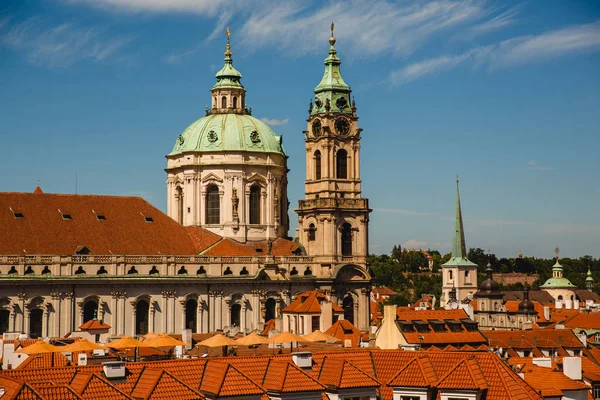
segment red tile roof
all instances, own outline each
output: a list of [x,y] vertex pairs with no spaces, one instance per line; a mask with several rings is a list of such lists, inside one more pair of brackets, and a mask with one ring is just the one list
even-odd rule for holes
[[[321,314],[321,302],[329,300],[325,294],[321,292],[313,290],[299,294],[292,303],[283,309],[282,312],[288,313],[305,314]],[[343,313],[343,309],[339,305],[332,303],[332,310],[334,314]]]
[[79,326],[79,329],[83,331],[92,330],[102,330],[109,329],[112,327],[111,326],[103,322],[93,319],[95,320],[90,320]]
[[540,348],[555,348],[562,347],[583,349],[584,346],[573,332],[568,329],[551,330],[547,329],[537,329],[533,330],[505,331],[485,331],[484,335],[489,339],[489,343],[492,348],[497,348],[501,347],[505,348],[526,349],[530,349],[535,347]]
[[524,381],[540,392],[544,397],[555,396],[562,396],[564,391],[575,390],[588,390],[590,386],[582,382],[573,380],[565,375],[560,371],[550,368],[541,367],[534,365],[526,365],[521,371],[524,375]]
[[383,286],[379,287],[374,287],[371,291],[375,296],[379,295],[380,296],[394,296],[399,294],[395,291],[387,287]]
[[458,321],[469,318],[468,314],[462,309],[448,310],[423,310],[401,309],[397,309],[397,319],[406,321],[421,320],[425,321],[435,319],[443,321],[446,319],[453,319]]
[[362,334],[353,324],[346,320],[339,320],[331,326],[325,333],[333,336],[341,340],[342,340],[342,345],[346,339],[350,339],[353,347],[358,346],[361,338]]
[[566,319],[563,323],[565,326],[573,329],[577,328],[590,329],[600,329],[600,312],[579,312]]
[[204,393],[218,397],[239,396],[259,395],[264,393],[264,389],[232,365],[230,363],[218,361],[209,361],[205,369],[204,375],[200,389]]
[[275,359],[270,363],[262,386],[269,392],[279,393],[288,393],[310,391],[322,391],[326,388],[312,377],[288,360],[284,359]]
[[433,386],[438,380],[434,369],[429,358],[422,354],[404,366],[387,384],[393,387],[407,387],[428,388]]
[[381,385],[375,378],[354,365],[351,361],[335,357],[325,357],[321,365],[318,375],[318,380],[324,385],[331,388],[340,389],[358,388],[377,387]]
[[136,384],[131,394],[132,398],[145,400],[154,399],[200,399],[205,397],[202,394],[187,385],[167,371],[159,369],[146,368],[143,372]]
[[[0,232],[12,232],[0,242],[0,254],[45,254],[62,255],[73,254],[82,246],[86,246],[92,254],[198,254],[206,248],[207,243],[216,243],[221,237],[206,230],[195,227],[193,236],[184,227],[141,198],[97,195],[49,194],[18,193],[2,192],[0,196]],[[10,208],[17,209],[23,214],[23,218],[16,218]],[[63,219],[61,212],[70,214],[71,219]],[[96,217],[102,211],[105,220],[100,220]],[[146,222],[146,218],[152,218],[152,222]]]
[[[202,253],[203,255],[216,256],[266,256],[268,252],[268,241],[265,240],[253,242],[241,243],[228,238],[224,238]],[[277,238],[272,243],[271,255],[276,256],[287,256],[292,255],[299,249],[299,245],[292,241],[282,238]]]
[[482,371],[479,365],[473,356],[462,360],[445,375],[440,378],[436,386],[440,389],[484,390],[488,389],[488,385],[485,379]]

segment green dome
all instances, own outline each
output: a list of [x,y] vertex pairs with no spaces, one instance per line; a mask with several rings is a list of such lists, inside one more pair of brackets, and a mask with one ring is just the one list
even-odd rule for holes
[[282,138],[276,134],[270,127],[263,122],[247,114],[217,113],[200,118],[187,127],[178,138],[174,147],[169,156],[190,152],[246,151],[269,153],[279,153],[285,155],[282,143]]

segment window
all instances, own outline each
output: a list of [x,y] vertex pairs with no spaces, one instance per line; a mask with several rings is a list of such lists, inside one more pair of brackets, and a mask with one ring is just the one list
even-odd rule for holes
[[136,325],[135,334],[138,335],[144,335],[148,333],[149,329],[148,323],[149,319],[148,320],[149,312],[149,303],[145,300],[141,300],[137,302],[135,309],[136,313],[135,314]]
[[145,221],[145,222],[150,223],[154,222],[153,221],[153,218],[151,217],[144,217]]
[[83,311],[83,323],[93,320],[97,319],[98,311],[98,304],[96,301],[90,300],[84,304]]
[[270,296],[265,303],[265,316],[264,321],[265,323],[275,318],[276,314],[275,312],[276,310],[276,300]]
[[237,97],[234,96],[233,99],[233,108],[236,109],[237,109]]
[[223,96],[221,100],[221,108],[227,108],[227,100],[226,96]]
[[24,214],[20,212],[13,212],[14,217],[18,219],[22,219],[24,218]]
[[260,207],[261,189],[258,185],[254,185],[250,188],[249,209],[249,224],[260,224]]
[[453,279],[453,271],[451,270],[449,271],[448,272],[448,279],[451,280]]
[[344,223],[342,227],[342,256],[351,256],[352,254],[352,228],[350,224],[348,223]]
[[596,399],[600,399],[600,384],[595,384],[593,387],[593,398]]
[[320,180],[321,178],[321,153],[318,149],[314,154],[315,162],[315,178],[316,180]]
[[205,217],[206,219],[206,224],[220,224],[220,198],[219,191],[218,187],[214,185],[207,186],[206,195],[206,203],[205,207],[206,213]]
[[347,154],[346,150],[342,149],[341,149],[337,151],[336,164],[336,178],[339,179],[347,179]]
[[342,305],[342,307],[344,311],[344,319],[348,321],[352,324],[354,324],[354,301],[351,295],[346,295],[343,300]]
[[238,327],[240,326],[240,322],[241,306],[239,303],[236,303],[231,306],[231,326],[234,327]]
[[469,270],[465,270],[464,273],[464,277],[466,282],[470,281],[469,280]]
[[403,400],[420,400],[420,397],[418,396],[401,396],[400,399]]
[[183,211],[184,207],[183,196],[183,190],[180,186],[176,188],[177,194],[177,208],[178,206],[177,221],[181,224],[183,224]]
[[185,326],[187,329],[191,329],[192,333],[196,333],[197,321],[197,314],[198,304],[195,299],[188,299],[185,304],[185,312],[186,310],[185,319]]
[[308,240],[311,241],[315,241],[316,231],[315,225],[311,223],[309,226],[308,233]]

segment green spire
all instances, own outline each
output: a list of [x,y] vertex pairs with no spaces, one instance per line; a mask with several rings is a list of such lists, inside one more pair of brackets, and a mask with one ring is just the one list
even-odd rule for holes
[[443,265],[452,266],[472,266],[476,265],[467,259],[466,243],[465,241],[462,215],[460,202],[459,189],[458,185],[459,181],[457,175],[456,184],[457,182],[456,201],[456,209],[452,248],[452,258],[446,263]]
[[591,271],[591,267],[592,266],[588,265],[588,269],[587,276],[585,280],[586,287],[591,293],[593,290],[594,282]]
[[312,109],[312,114],[327,112],[342,113],[352,114],[351,102],[350,97],[351,89],[345,82],[342,77],[340,69],[341,61],[337,56],[337,52],[335,48],[336,39],[333,35],[334,25],[332,22],[331,27],[331,36],[329,40],[330,46],[328,57],[324,60],[325,68],[323,78],[314,90],[315,96],[315,105]]
[[454,230],[452,252],[452,258],[466,258],[466,246],[464,234],[459,192],[459,188],[458,184],[459,182],[457,175],[456,184],[457,182],[456,199],[456,208]]
[[217,80],[216,84],[214,85],[212,89],[227,88],[243,88],[243,86],[240,82],[241,77],[242,77],[241,73],[234,68],[232,62],[232,55],[230,41],[230,30],[228,26],[226,33],[227,41],[223,68],[217,72],[216,76]]

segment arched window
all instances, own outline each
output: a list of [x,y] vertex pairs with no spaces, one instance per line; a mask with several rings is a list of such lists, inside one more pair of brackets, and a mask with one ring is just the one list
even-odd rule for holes
[[236,303],[231,306],[231,327],[238,327],[240,326],[240,322],[241,306],[239,303]]
[[494,302],[494,306],[493,304],[494,311],[498,311],[499,305],[498,307],[498,302]]
[[346,150],[342,149],[341,149],[337,151],[336,162],[336,178],[339,179],[347,179],[347,154]]
[[30,338],[34,339],[42,337],[43,315],[43,310],[38,308],[30,310],[29,323],[29,334]]
[[464,273],[465,280],[468,280],[469,276],[469,270],[465,270]]
[[97,319],[98,311],[98,304],[96,301],[90,300],[84,304],[83,311],[83,321],[84,323],[91,320]]
[[342,229],[342,256],[348,256],[352,255],[352,228],[350,224],[348,223],[344,223]]
[[321,178],[321,153],[318,149],[314,154],[315,162],[315,178],[316,180],[320,180]]
[[451,280],[453,279],[453,271],[451,270],[449,271],[448,272],[448,279]]
[[10,311],[5,309],[0,309],[0,334],[2,334],[9,331],[9,325]]
[[135,335],[144,335],[148,333],[148,323],[149,305],[146,300],[139,300],[136,305],[136,328]]
[[349,294],[345,296],[343,300],[344,318],[346,320],[353,324],[354,324],[354,302],[352,296]]
[[183,196],[183,190],[179,185],[177,188],[177,202],[178,210],[177,219],[180,224],[183,224],[184,207]]
[[227,108],[227,100],[226,96],[223,96],[221,100],[222,104],[221,103],[221,108]]
[[237,109],[237,97],[234,96],[233,99],[233,108],[236,109]]
[[261,222],[260,209],[261,189],[259,185],[254,185],[250,188],[249,209],[249,224],[260,224]]
[[187,329],[191,329],[192,333],[196,333],[197,319],[197,310],[198,304],[195,299],[188,299],[185,304],[186,316],[186,321],[185,326]]
[[311,241],[315,241],[316,234],[316,230],[315,225],[311,223],[309,226],[308,233],[308,240]]
[[276,300],[270,296],[265,303],[265,316],[264,321],[265,323],[275,318]]
[[206,220],[206,224],[220,224],[220,199],[219,190],[216,185],[211,185],[207,187],[206,194],[206,203],[205,208],[206,212],[205,215]]

